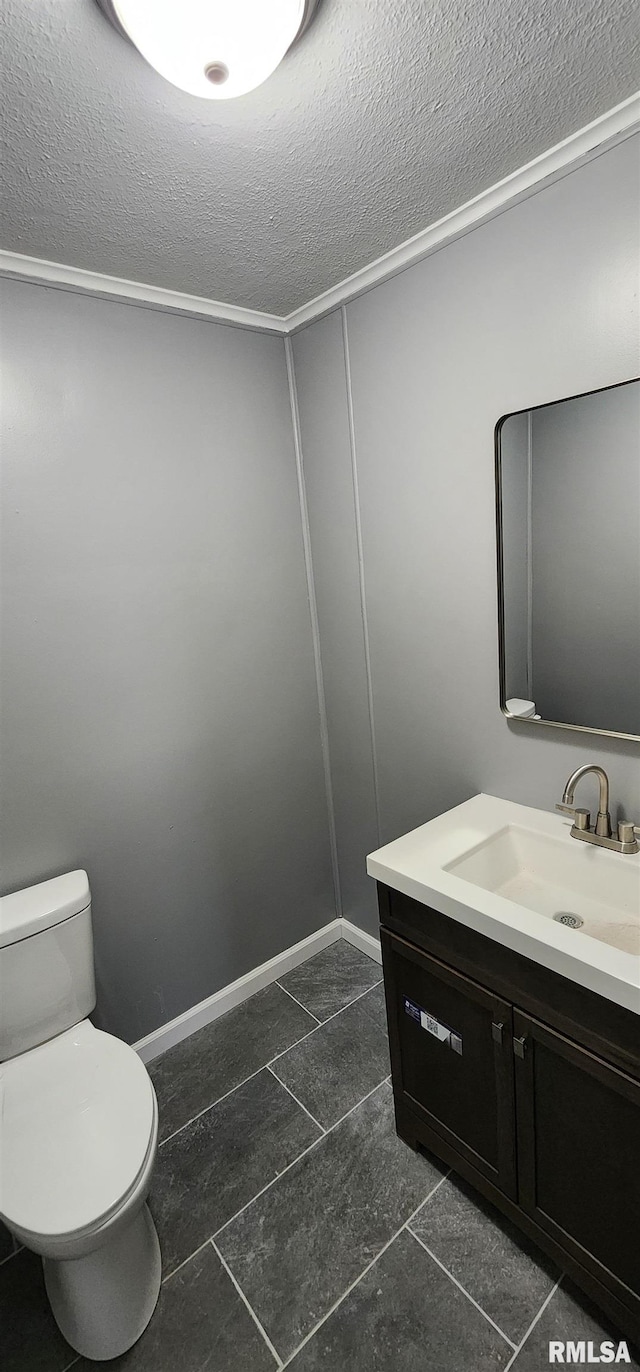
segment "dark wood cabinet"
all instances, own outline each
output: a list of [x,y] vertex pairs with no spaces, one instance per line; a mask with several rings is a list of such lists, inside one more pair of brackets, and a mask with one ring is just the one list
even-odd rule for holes
[[[392,950],[394,976],[389,979],[390,1017],[396,1032],[402,1091],[418,1115],[509,1196],[516,1196],[515,1141],[512,1123],[514,1111],[514,1077],[512,1051],[512,1011],[510,1005],[456,971],[392,936],[386,936],[387,953]],[[454,1034],[454,1047],[438,1036],[437,1026],[443,1026],[442,1033]],[[421,1016],[433,1027],[425,1030]]]
[[520,1204],[541,1226],[614,1291],[620,1284],[629,1303],[640,1289],[640,1084],[534,1019],[515,1012],[514,1033],[523,1046],[523,1057],[516,1058],[518,1194]]
[[456,1169],[510,1217],[595,1299],[629,1339],[640,1339],[640,1018],[572,984],[557,976],[409,898],[379,886],[383,961],[398,1134],[411,1146],[427,1148]]

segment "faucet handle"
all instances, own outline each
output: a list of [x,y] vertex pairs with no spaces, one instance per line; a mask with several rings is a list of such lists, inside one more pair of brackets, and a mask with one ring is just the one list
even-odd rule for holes
[[581,831],[587,831],[590,826],[590,813],[587,809],[580,807],[572,807],[563,803],[556,803],[555,809],[568,815],[573,818],[575,828]]
[[640,836],[640,826],[636,826],[632,821],[624,820],[618,821],[618,841],[625,843],[630,843],[634,842],[636,835]]
[[580,831],[585,831],[589,830],[590,824],[590,812],[584,808],[576,808],[574,812],[574,827]]

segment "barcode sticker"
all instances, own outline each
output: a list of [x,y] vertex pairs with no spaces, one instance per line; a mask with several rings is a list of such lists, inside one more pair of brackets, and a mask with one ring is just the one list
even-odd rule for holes
[[448,1042],[450,1038],[451,1032],[449,1028],[438,1021],[436,1018],[424,1011],[421,1011],[421,1024],[424,1029],[442,1042]]
[[440,1021],[434,1016],[423,1009],[407,997],[404,997],[404,1012],[430,1034],[459,1055],[463,1054],[463,1043],[462,1036]]

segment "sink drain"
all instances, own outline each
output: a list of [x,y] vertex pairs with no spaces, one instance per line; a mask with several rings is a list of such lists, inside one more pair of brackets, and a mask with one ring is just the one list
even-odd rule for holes
[[583,926],[585,920],[571,912],[565,911],[559,911],[553,915],[553,919],[567,927],[577,929]]

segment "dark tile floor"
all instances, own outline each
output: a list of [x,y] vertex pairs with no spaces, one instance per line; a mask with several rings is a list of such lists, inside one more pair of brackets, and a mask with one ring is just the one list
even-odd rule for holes
[[[150,1067],[159,1100],[162,1142],[150,1201],[162,1246],[164,1279],[156,1314],[136,1347],[109,1365],[135,1372],[266,1372],[274,1366],[312,1372],[548,1372],[548,1340],[618,1338],[536,1249],[434,1159],[411,1152],[395,1135],[380,966],[348,944],[339,942],[163,1056]],[[83,1372],[98,1365],[77,1357],[58,1332],[46,1302],[39,1260],[24,1250],[17,1252],[0,1226],[0,1319],[3,1372]]]

